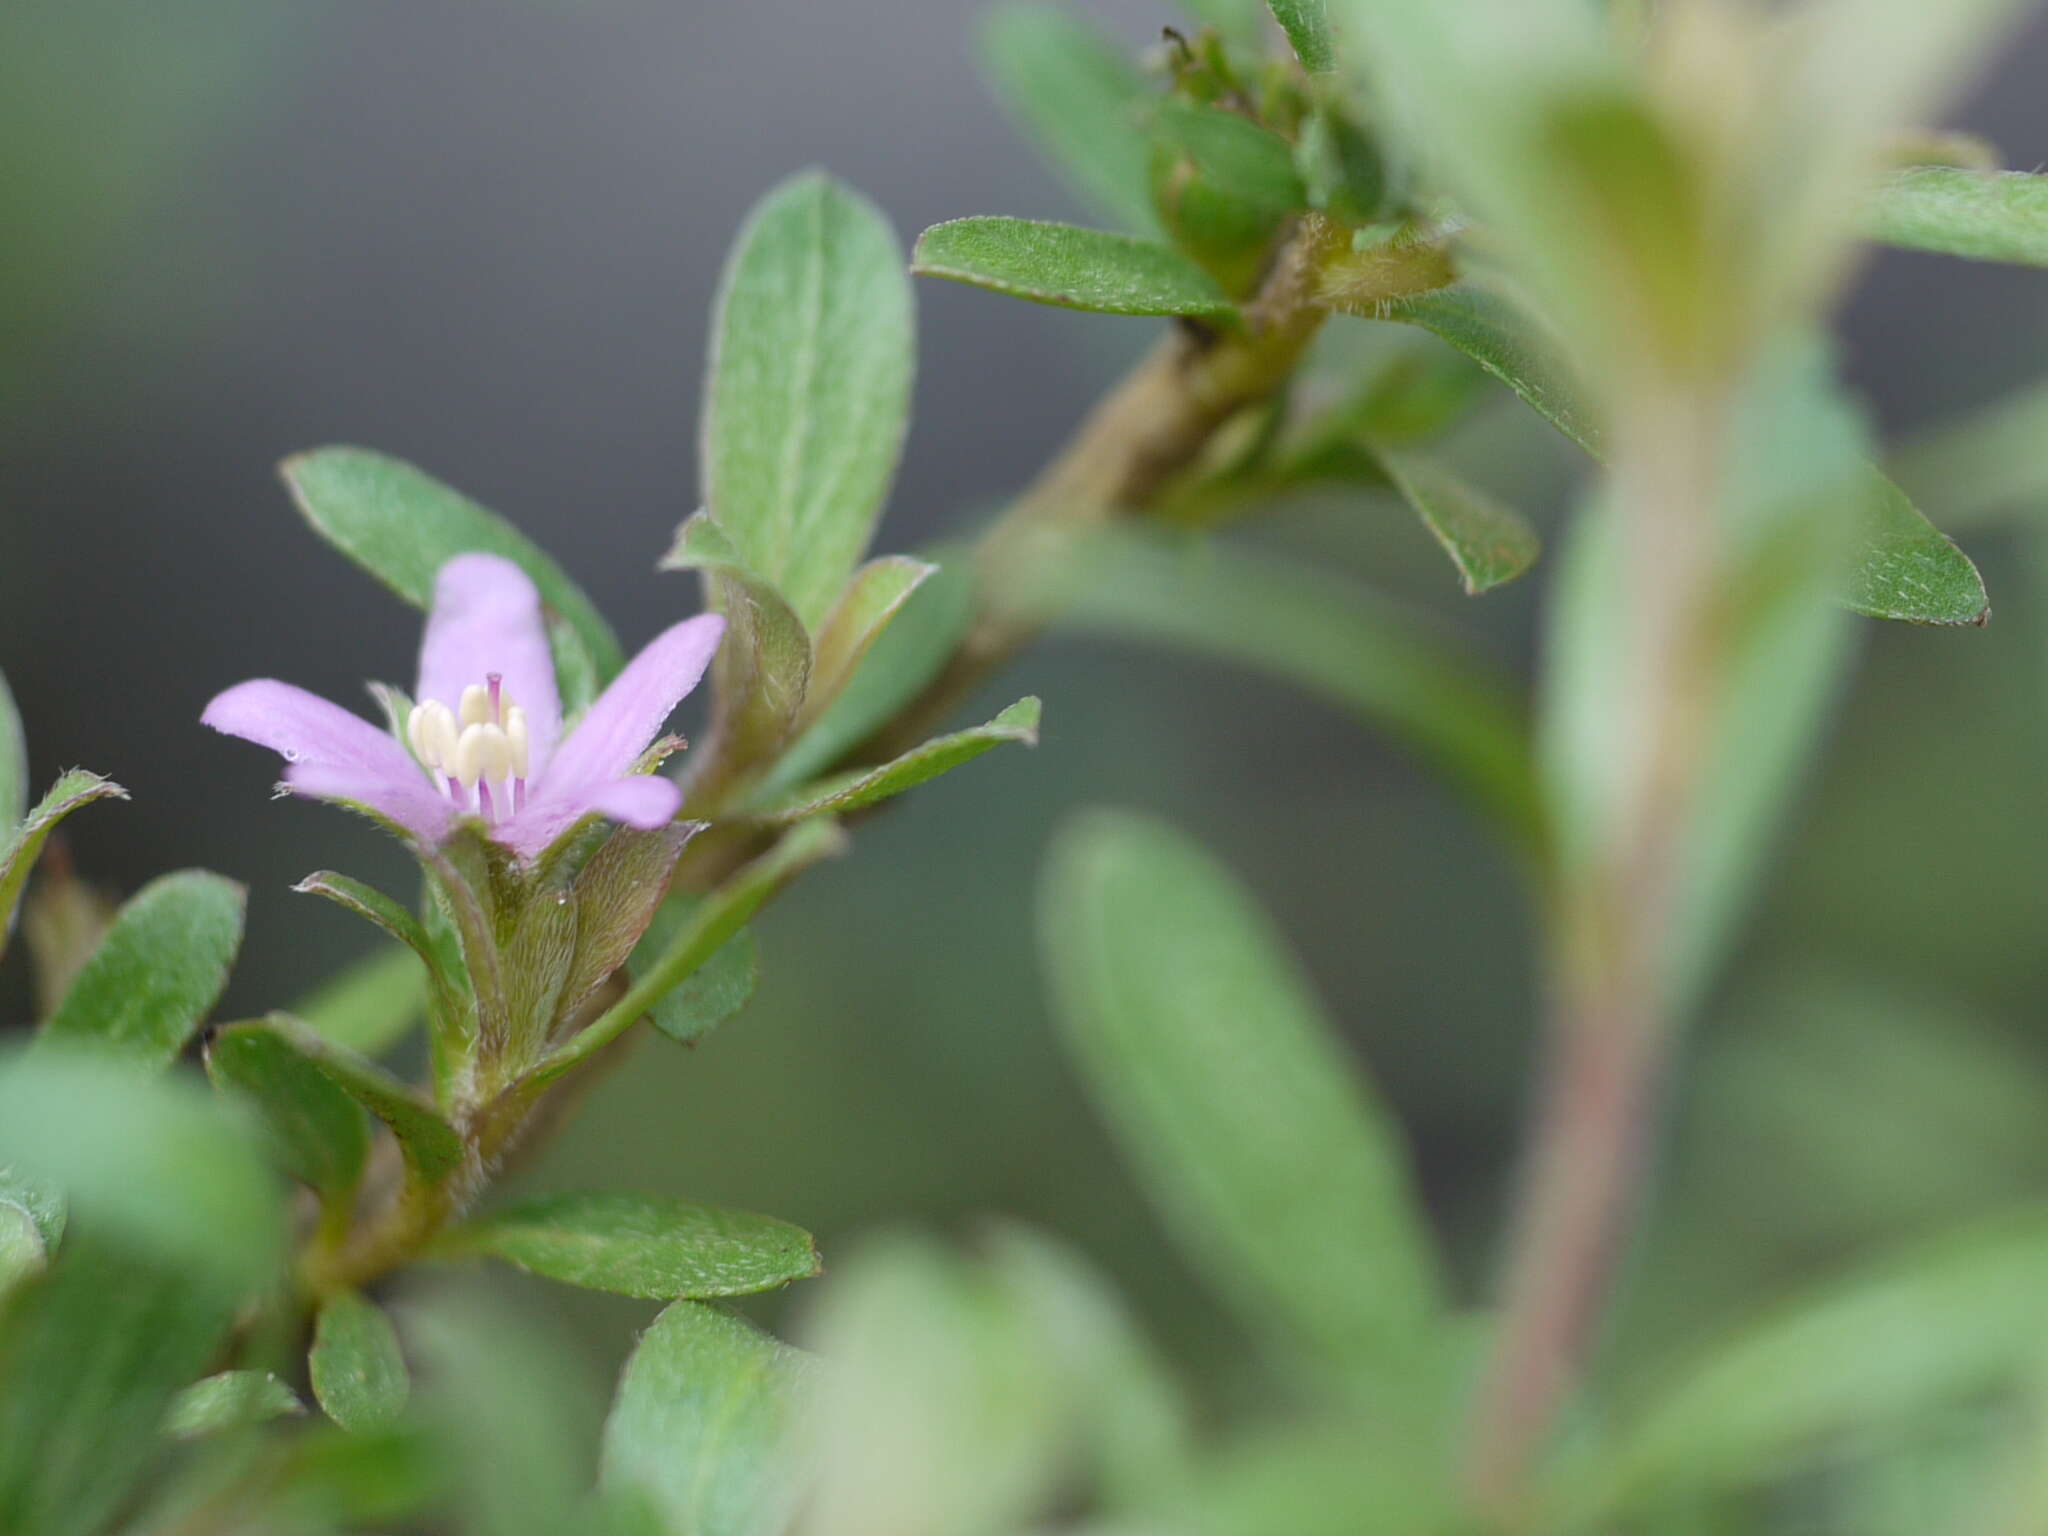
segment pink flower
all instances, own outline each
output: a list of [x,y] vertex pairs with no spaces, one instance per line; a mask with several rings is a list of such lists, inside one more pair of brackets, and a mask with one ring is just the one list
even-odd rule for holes
[[723,619],[707,614],[673,625],[637,654],[566,735],[538,591],[516,564],[497,556],[473,552],[450,559],[440,570],[421,648],[416,704],[405,728],[409,744],[325,699],[271,678],[243,682],[211,700],[202,723],[281,753],[287,764],[283,785],[297,794],[358,805],[430,843],[440,842],[460,815],[478,816],[494,838],[529,860],[590,813],[645,830],[665,825],[680,810],[681,789],[666,777],[634,772],[674,709],[699,681],[722,637]]

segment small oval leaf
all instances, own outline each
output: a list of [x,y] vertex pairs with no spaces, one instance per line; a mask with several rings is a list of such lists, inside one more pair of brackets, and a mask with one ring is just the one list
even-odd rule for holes
[[308,1365],[314,1396],[325,1413],[340,1427],[355,1434],[386,1429],[398,1420],[410,1395],[410,1378],[393,1324],[382,1310],[356,1292],[339,1292],[326,1298],[319,1309]]
[[1236,305],[1204,269],[1169,246],[1109,232],[1009,217],[972,217],[927,228],[917,243],[911,268],[916,274],[956,281],[1040,303],[1092,312],[1145,316],[1176,316],[1224,321],[1236,317]]

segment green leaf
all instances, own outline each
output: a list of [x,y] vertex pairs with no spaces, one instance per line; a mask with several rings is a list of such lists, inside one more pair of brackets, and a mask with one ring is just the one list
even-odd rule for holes
[[270,1032],[283,1046],[293,1050],[393,1132],[414,1178],[435,1185],[456,1172],[465,1163],[467,1151],[461,1134],[407,1084],[368,1059],[323,1037],[303,1022],[283,1013],[273,1013],[264,1021],[236,1027]]
[[367,1056],[379,1056],[403,1037],[425,1010],[428,980],[419,955],[404,945],[388,945],[341,969],[316,991],[302,998],[288,1010],[326,1039]]
[[1227,872],[1179,833],[1133,816],[1099,810],[1070,825],[1055,845],[1042,890],[1041,926],[1057,1008],[1071,1051],[1111,1129],[1187,1254],[1259,1334],[1277,1335],[1307,1363],[1342,1380],[1373,1382],[1407,1367],[1441,1317],[1442,1299],[1433,1243],[1415,1201],[1398,1128],[1356,1075],[1280,938]]
[[913,254],[913,273],[957,281],[1041,303],[1101,313],[1233,320],[1237,307],[1206,271],[1169,246],[1114,233],[1008,217],[974,217],[932,226],[920,236]]
[[792,827],[774,846],[732,875],[693,908],[666,947],[648,960],[627,993],[588,1028],[556,1049],[530,1076],[533,1086],[545,1085],[612,1040],[707,963],[787,881],[812,864],[843,851],[847,838],[836,822],[823,817]]
[[791,1444],[805,1393],[805,1357],[735,1317],[699,1302],[685,1301],[670,1305],[640,1339],[626,1365],[603,1435],[600,1476],[603,1487],[616,1495],[637,1494],[659,1512],[663,1528],[699,1536],[774,1536],[792,1518],[803,1490]]
[[1456,566],[1468,596],[1480,594],[1519,576],[1533,564],[1540,548],[1537,535],[1526,519],[1432,458],[1382,447],[1376,453],[1400,493],[1419,516]]
[[366,1164],[370,1142],[362,1112],[353,1099],[275,1030],[263,1023],[242,1023],[216,1030],[206,1046],[206,1069],[217,1086],[243,1094],[255,1105],[268,1127],[284,1168],[295,1178],[312,1187],[331,1207],[347,1201],[358,1185]]
[[18,826],[11,825],[4,846],[0,846],[0,956],[5,953],[10,935],[14,912],[27,879],[52,829],[72,812],[94,800],[104,798],[127,798],[127,790],[97,775],[81,770],[72,770],[61,776],[51,789]]
[[1125,227],[1147,235],[1160,232],[1151,187],[1151,143],[1143,121],[1157,95],[1124,49],[1052,4],[1006,4],[990,13],[981,39],[984,66],[998,97],[1033,143],[1087,204]]
[[820,172],[794,177],[771,192],[751,214],[729,259],[715,312],[714,339],[702,423],[704,501],[749,568],[780,592],[807,627],[818,624],[865,551],[895,473],[907,422],[913,359],[912,299],[899,244],[886,219],[871,203]]
[[1251,119],[1227,108],[1177,101],[1161,103],[1152,122],[1156,136],[1185,155],[1198,176],[1215,191],[1252,210],[1277,216],[1306,209],[1309,198],[1287,141]]
[[126,902],[45,1026],[41,1040],[53,1045],[88,1046],[139,1067],[161,1071],[177,1057],[223,991],[242,935],[247,892],[240,885],[207,871],[186,870],[157,878]]
[[1897,171],[1875,188],[1864,210],[1863,227],[1868,237],[1891,245],[1973,259],[2048,267],[2048,175],[1927,166]]
[[[431,606],[434,582],[441,567],[455,555],[476,550],[513,560],[532,578],[546,605],[572,628],[603,679],[614,677],[624,662],[618,642],[592,603],[549,556],[508,522],[407,463],[360,447],[328,447],[293,456],[282,463],[281,472],[301,512],[318,533],[402,598],[423,611]],[[573,679],[576,657],[565,658],[557,646],[557,669]]]
[[67,1205],[100,1236],[160,1268],[204,1283],[236,1305],[275,1276],[283,1249],[281,1190],[265,1165],[253,1125],[183,1075],[147,1079],[100,1051],[43,1044],[0,1057],[0,1196],[31,1211],[47,1248],[66,1252],[79,1233],[65,1234]]
[[1872,468],[1861,496],[1863,553],[1853,569],[1847,603],[1854,611],[1871,617],[1941,625],[1983,625],[1990,617],[1989,598],[1976,566],[1957,546],[1926,519],[1897,485]]
[[584,1193],[539,1197],[472,1221],[450,1233],[445,1243],[452,1252],[488,1254],[535,1274],[570,1285],[649,1300],[704,1299],[753,1294],[821,1273],[811,1236],[793,1225],[764,1216],[685,1203],[664,1197],[622,1193]]
[[[26,812],[29,776],[25,734],[19,712],[4,675],[0,672],[0,834],[11,835]],[[0,914],[0,928],[5,926],[5,916]]]
[[1066,626],[1180,646],[1258,670],[1315,693],[1420,751],[1525,849],[1539,848],[1547,835],[1537,800],[1532,745],[1523,705],[1510,683],[1426,617],[1320,570],[1283,564],[1218,545],[1190,554],[1153,540],[1127,536],[1096,539],[1074,559],[1075,580],[1059,593],[1058,619]]
[[0,1303],[16,1284],[42,1271],[47,1265],[50,1253],[34,1213],[26,1206],[11,1200],[0,1199]]
[[572,1016],[633,953],[667,895],[671,873],[685,845],[698,829],[693,823],[676,823],[648,832],[623,827],[615,831],[580,873],[573,888],[582,919],[577,932],[574,956],[557,1009],[562,1018]]
[[279,1418],[304,1415],[306,1407],[288,1385],[270,1371],[230,1370],[203,1379],[180,1391],[171,1402],[164,1421],[164,1432],[176,1439],[194,1439]]
[[1336,55],[1325,0],[1269,0],[1271,10],[1285,31],[1302,65],[1312,73],[1329,71],[1336,67]]
[[1462,284],[1394,302],[1385,312],[1388,319],[1420,326],[1471,358],[1597,460],[1604,455],[1604,434],[1583,387],[1541,326],[1507,300],[1484,289]]
[[[1902,492],[1873,469],[1867,477],[1862,550],[1853,564],[1843,602],[1867,617],[1943,625],[1980,624],[1988,617],[1988,599],[1975,566],[1915,508]],[[1497,296],[1461,286],[1395,304],[1388,317],[1420,325],[1477,361],[1594,458],[1605,459],[1605,434],[1589,404],[1537,324]]]
[[2048,1285],[2048,1214],[2029,1206],[1912,1245],[1807,1290],[1711,1346],[1659,1390],[1613,1420],[1619,1436],[1594,1476],[1590,1525],[1605,1528],[1643,1499],[1665,1501],[1690,1490],[1730,1486],[1793,1470],[1802,1453],[1813,1454],[1845,1436],[1918,1422],[1928,1433],[1940,1433],[1940,1415],[2038,1372],[2039,1300]]
[[971,553],[949,548],[933,576],[919,585],[855,670],[852,677],[816,720],[781,756],[763,783],[764,793],[789,788],[829,768],[913,698],[942,670],[974,616],[976,584]]
[[887,630],[920,586],[938,570],[933,564],[903,556],[891,556],[869,562],[856,572],[818,630],[813,664],[804,705],[795,728],[801,733],[837,700],[878,638]]
[[888,763],[873,768],[857,769],[789,792],[752,808],[749,814],[771,822],[787,824],[823,815],[839,815],[891,798],[954,769],[997,746],[1011,742],[1036,745],[1041,708],[1039,699],[1030,696],[1012,705],[984,725],[930,740]]
[[391,1426],[403,1411],[410,1393],[410,1379],[395,1331],[385,1312],[357,1293],[345,1291],[329,1295],[320,1305],[308,1363],[312,1389],[321,1409],[342,1429],[355,1433],[371,1433]]
[[713,742],[700,762],[742,767],[771,762],[793,731],[808,691],[813,650],[804,624],[778,591],[744,561],[725,530],[705,511],[687,518],[659,568],[666,570],[697,569],[703,574],[708,605],[725,616],[727,626],[714,660]]
[[69,1245],[52,1271],[12,1293],[0,1323],[0,1529],[23,1536],[102,1536],[161,1455],[161,1422],[176,1392],[207,1366],[234,1318],[235,1297],[187,1276],[148,1265],[101,1242]]
[[[657,1029],[679,1044],[692,1045],[739,1013],[750,1001],[758,981],[758,964],[752,934],[743,928],[726,941],[690,975],[650,1006],[649,1015]],[[674,898],[659,909],[636,954],[636,971],[656,962],[677,940],[696,903]]]
[[[373,924],[409,948],[424,966],[429,995],[439,1022],[446,1028],[474,1028],[469,1019],[470,1007],[464,991],[422,923],[395,899],[358,880],[330,871],[318,871],[293,886],[295,893],[319,895]],[[337,1045],[360,1050],[345,1039],[331,1037]]]

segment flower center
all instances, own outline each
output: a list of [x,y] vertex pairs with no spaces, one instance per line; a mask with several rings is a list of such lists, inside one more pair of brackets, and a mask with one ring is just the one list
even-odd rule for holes
[[415,757],[457,804],[493,823],[524,807],[530,759],[528,726],[524,711],[503,692],[501,674],[491,673],[485,683],[466,686],[454,710],[440,700],[423,700],[410,711],[406,732]]

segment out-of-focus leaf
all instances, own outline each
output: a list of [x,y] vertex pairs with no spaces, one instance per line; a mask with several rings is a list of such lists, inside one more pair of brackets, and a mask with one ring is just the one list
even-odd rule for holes
[[367,1161],[369,1142],[362,1110],[342,1088],[266,1023],[242,1023],[219,1029],[206,1044],[206,1068],[216,1085],[245,1095],[265,1120],[286,1171],[318,1192],[331,1205],[348,1200],[357,1186]]
[[1642,1499],[1669,1500],[1680,1493],[1783,1472],[1805,1451],[1836,1437],[1908,1423],[2039,1369],[2038,1300],[2048,1283],[2048,1216],[2027,1207],[1914,1246],[1816,1287],[1721,1341],[1614,1420],[1619,1440],[1590,1473],[1588,1514],[1604,1524]]
[[1989,172],[1941,166],[1921,166],[1895,172],[1877,187],[1865,209],[1864,230],[1871,238],[1888,244],[1982,260],[2048,267],[2048,176],[2015,172]]
[[[614,677],[624,662],[618,642],[594,605],[547,554],[502,518],[407,463],[360,447],[328,447],[293,456],[282,463],[281,472],[298,506],[315,530],[403,599],[424,611],[431,605],[435,579],[441,567],[458,553],[487,552],[512,560],[532,578],[546,605],[572,628],[604,679]],[[565,667],[558,647],[557,668],[574,677],[575,665]]]
[[393,1132],[413,1175],[426,1183],[438,1183],[461,1167],[467,1155],[462,1135],[408,1085],[372,1061],[326,1039],[297,1018],[275,1012],[265,1020],[236,1028],[268,1032],[282,1048],[294,1051]]
[[811,1504],[822,1516],[819,1536],[937,1536],[941,1533],[1033,1529],[1045,1515],[1079,1426],[1062,1410],[1079,1406],[1075,1362],[1060,1359],[1022,1302],[1021,1287],[958,1259],[929,1239],[902,1237],[871,1244],[823,1289],[805,1338],[827,1365],[820,1375],[815,1435],[820,1481]]
[[1989,598],[1975,564],[1921,514],[1902,490],[1875,470],[1868,471],[1860,497],[1862,554],[1853,566],[1846,601],[1856,612],[1872,617],[1942,625],[1981,625],[1989,620]]
[[972,217],[932,226],[919,237],[913,257],[913,273],[965,283],[1040,303],[1100,313],[1232,320],[1236,313],[1235,303],[1200,266],[1167,245],[1109,232],[1009,217]]
[[593,1290],[657,1300],[708,1299],[767,1291],[819,1273],[818,1254],[809,1235],[793,1225],[768,1217],[681,1202],[670,1198],[622,1193],[544,1195],[465,1223],[446,1238],[449,1251],[485,1253],[543,1277]]
[[1354,1382],[1401,1372],[1439,1321],[1441,1302],[1434,1246],[1416,1206],[1397,1129],[1345,1060],[1306,984],[1272,928],[1225,870],[1188,840],[1162,826],[1120,813],[1094,812],[1070,826],[1054,848],[1042,891],[1041,923],[1051,981],[1068,1042],[1104,1116],[1189,1257],[1262,1335],[1276,1335],[1308,1364]]
[[686,519],[660,568],[667,570],[697,569],[702,573],[708,603],[726,618],[726,630],[712,665],[715,691],[713,720],[714,752],[700,761],[727,761],[750,765],[772,761],[794,728],[807,693],[813,658],[806,626],[774,586],[749,566],[725,530],[705,511]]
[[128,798],[125,789],[97,775],[81,770],[72,770],[62,775],[35,808],[16,826],[10,822],[4,845],[0,845],[0,956],[5,954],[15,909],[23,887],[53,827],[73,811],[98,798]]
[[[654,1003],[648,1014],[658,1030],[680,1044],[693,1044],[737,1014],[749,1003],[758,981],[758,964],[752,934],[743,928],[728,939],[688,977]],[[668,951],[689,919],[695,904],[675,897],[658,911],[641,942],[649,964]]]
[[114,920],[119,904],[114,894],[81,878],[68,856],[39,863],[33,887],[25,892],[20,913],[21,933],[29,953],[37,1018],[53,1013]]
[[585,1038],[607,1039],[610,1021],[636,1021],[713,957],[787,880],[819,860],[842,852],[847,840],[835,821],[823,817],[793,826],[773,847],[735,873],[695,905],[661,952],[646,956],[644,965],[628,992],[585,1032],[561,1045],[531,1074],[534,1085],[542,1085],[579,1063],[591,1048]]
[[11,835],[26,812],[29,776],[25,734],[16,703],[6,681],[4,672],[0,672],[0,834]]
[[91,1536],[106,1529],[160,1453],[162,1420],[175,1392],[205,1367],[233,1319],[233,1296],[182,1273],[155,1268],[102,1242],[70,1244],[51,1271],[14,1291],[0,1317],[0,1530],[27,1536]]
[[1525,518],[1431,458],[1401,450],[1380,449],[1378,455],[1400,493],[1418,515],[1456,566],[1468,596],[1482,593],[1520,576],[1534,563],[1540,547],[1537,535]]
[[1273,13],[1285,31],[1302,65],[1311,72],[1323,72],[1336,68],[1336,54],[1325,0],[1269,0]]
[[1308,193],[1295,166],[1292,148],[1279,135],[1238,113],[1223,108],[1176,101],[1163,102],[1152,120],[1155,136],[1185,154],[1196,172],[1210,187],[1252,209],[1281,216],[1307,207]]
[[1320,571],[1291,567],[1217,546],[1192,555],[1137,537],[1100,538],[1075,562],[1082,579],[1063,593],[1067,605],[1054,610],[1066,625],[1177,645],[1247,665],[1311,690],[1420,750],[1525,847],[1540,845],[1544,835],[1536,799],[1532,748],[1522,708],[1510,685],[1423,616]]
[[1604,435],[1583,386],[1574,377],[1543,328],[1501,296],[1474,286],[1463,284],[1394,302],[1385,312],[1388,319],[1420,326],[1471,358],[1580,447],[1598,459],[1604,452]]
[[11,1200],[0,1199],[0,1301],[19,1282],[41,1271],[49,1260],[48,1247],[33,1213],[24,1205]]
[[856,572],[818,629],[809,688],[796,729],[801,732],[837,700],[870,649],[901,612],[914,593],[938,569],[933,564],[903,556],[892,556],[868,562]]
[[783,1530],[803,1493],[803,1480],[791,1446],[806,1387],[803,1356],[730,1314],[700,1302],[672,1303],[640,1338],[624,1370],[604,1433],[600,1480],[614,1496],[638,1494],[658,1511],[667,1529],[699,1536],[771,1536]]
[[1183,7],[1201,22],[1215,27],[1232,44],[1250,51],[1261,50],[1269,13],[1261,0],[1182,0]]
[[1079,1436],[1102,1484],[1103,1502],[1111,1509],[1155,1508],[1184,1482],[1196,1451],[1191,1408],[1118,1294],[1075,1251],[1029,1228],[1004,1222],[985,1237],[995,1278],[1006,1287],[1047,1351],[1067,1369]]
[[1310,205],[1347,223],[1362,226],[1381,217],[1387,210],[1391,180],[1386,161],[1377,144],[1341,112],[1327,106],[1315,110],[1303,124],[1294,148],[1294,156]]
[[670,875],[686,843],[698,828],[691,823],[673,823],[650,832],[621,827],[611,835],[578,876],[574,888],[582,917],[577,930],[574,957],[557,1005],[558,1015],[569,1017],[630,957],[667,894]]
[[768,194],[749,217],[728,263],[715,313],[715,333],[702,422],[704,501],[749,568],[778,590],[806,626],[819,623],[865,550],[894,474],[906,427],[913,358],[912,299],[899,244],[887,221],[871,203],[820,172],[795,176]]
[[878,768],[851,770],[835,778],[804,786],[751,808],[749,814],[775,823],[794,823],[825,815],[840,815],[895,796],[954,769],[998,745],[1012,742],[1036,745],[1041,705],[1037,698],[1027,696],[984,725],[931,740]]
[[782,754],[764,784],[764,793],[787,789],[827,769],[918,693],[942,668],[972,618],[976,593],[972,557],[963,549],[948,549],[939,560],[936,574],[920,583],[819,718]]
[[2041,448],[2048,439],[2048,386],[2037,385],[1997,399],[1983,409],[1935,425],[1909,439],[1888,461],[1888,470],[1910,496],[1938,508],[1946,526],[1962,528],[1986,523],[2005,513],[2037,513],[2048,504],[2048,453]]
[[289,1011],[329,1041],[367,1056],[378,1056],[395,1044],[420,1017],[426,1005],[426,974],[418,954],[403,945],[389,945],[345,967],[314,992],[300,999]]
[[241,940],[247,892],[240,885],[206,871],[186,870],[157,878],[126,903],[44,1028],[42,1040],[54,1046],[89,1047],[146,1070],[161,1070],[173,1061],[218,999]]
[[571,1341],[546,1313],[512,1309],[494,1295],[461,1289],[439,1293],[406,1310],[407,1340],[421,1366],[415,1416],[431,1436],[436,1459],[450,1470],[462,1532],[470,1536],[613,1536],[589,1518],[591,1433],[601,1401]]
[[1142,122],[1156,96],[1126,51],[1053,4],[1002,5],[989,16],[983,35],[982,57],[997,95],[1044,155],[1086,201],[1104,215],[1139,233],[1157,234],[1159,227],[1151,196],[1151,144]]
[[410,1376],[391,1320],[380,1308],[355,1292],[343,1291],[325,1297],[316,1316],[314,1339],[308,1361],[311,1386],[321,1408],[339,1427],[352,1432],[375,1432],[391,1426],[403,1411],[410,1394]]
[[1372,1526],[1391,1532],[1446,1533],[1462,1529],[1455,1497],[1438,1456],[1408,1454],[1377,1425],[1358,1424],[1255,1431],[1205,1460],[1183,1485],[1170,1529],[1196,1536],[1266,1536],[1282,1530],[1290,1536],[1354,1536],[1362,1511],[1371,1511]]
[[164,1432],[177,1439],[192,1439],[282,1417],[304,1415],[305,1406],[287,1384],[271,1372],[254,1370],[231,1370],[204,1378],[179,1392],[172,1400],[164,1420]]

